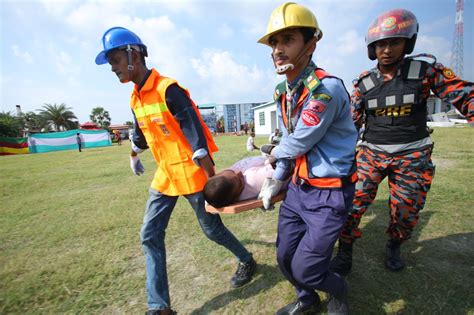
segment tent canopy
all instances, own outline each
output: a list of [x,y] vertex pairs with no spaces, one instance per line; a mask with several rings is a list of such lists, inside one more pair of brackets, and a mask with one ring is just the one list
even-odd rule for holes
[[83,129],[100,129],[98,125],[92,122],[88,122],[90,121],[86,122],[80,125],[80,128]]

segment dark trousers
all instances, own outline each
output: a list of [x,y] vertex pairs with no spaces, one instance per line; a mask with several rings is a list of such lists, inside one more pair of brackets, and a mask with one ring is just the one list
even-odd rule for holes
[[292,283],[296,290],[298,298],[305,304],[311,304],[315,302],[315,290],[324,291],[332,295],[341,296],[347,290],[345,280],[340,276],[329,271],[329,264],[334,245],[351,209],[354,195],[354,184],[349,185],[342,188],[328,189],[321,189],[307,185],[297,185],[290,183],[286,197],[280,208],[278,226],[277,249],[277,258],[280,269],[286,278]]

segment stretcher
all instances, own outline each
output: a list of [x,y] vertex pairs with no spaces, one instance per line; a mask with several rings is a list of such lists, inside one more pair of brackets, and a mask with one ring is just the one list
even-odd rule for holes
[[[208,204],[206,204],[205,208],[207,212],[211,213],[226,214],[235,214],[253,209],[263,207],[263,202],[259,199],[249,199],[251,200],[246,200],[235,203],[224,207],[216,208]],[[272,198],[270,202],[274,203],[278,202],[284,199],[286,192],[281,192]]]

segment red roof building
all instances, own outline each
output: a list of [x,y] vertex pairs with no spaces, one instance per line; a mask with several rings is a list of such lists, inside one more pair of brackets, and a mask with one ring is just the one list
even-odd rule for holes
[[86,122],[80,125],[80,129],[84,129],[91,130],[101,129],[98,125],[92,122]]

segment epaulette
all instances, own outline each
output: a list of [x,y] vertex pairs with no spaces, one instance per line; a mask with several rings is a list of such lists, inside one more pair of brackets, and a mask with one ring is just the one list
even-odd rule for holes
[[439,72],[447,79],[452,79],[456,77],[456,75],[452,69],[448,67],[445,67],[443,64],[436,62],[437,60],[435,56],[430,54],[423,53],[408,58],[419,58],[419,57],[432,59],[433,60],[430,64],[435,70],[435,71]]
[[363,94],[371,90],[375,87],[381,84],[379,78],[378,80],[377,75],[375,69],[375,68],[368,71],[366,71],[360,74],[354,81],[354,86],[359,88],[359,89]]
[[432,59],[435,63],[437,58],[432,55],[422,53],[424,54],[420,54],[413,56],[409,56],[405,58],[401,67],[401,74],[404,79],[409,80],[420,80],[424,78],[427,70],[430,64],[428,61],[424,60],[425,58]]
[[286,80],[285,80],[281,82],[276,86],[274,94],[274,101],[278,100],[281,96],[286,90]]
[[363,72],[354,79],[353,79],[352,83],[356,88],[359,84],[360,80],[369,75],[370,75],[371,71],[365,71]]
[[305,86],[311,94],[320,84],[320,80],[317,77],[315,73],[313,73],[309,75],[308,76],[303,82]]
[[431,64],[431,65],[435,65],[437,60],[435,56],[431,54],[423,53],[418,54],[413,56],[407,56],[406,59],[418,59],[422,58],[426,59],[430,59],[433,61],[431,62],[424,60],[422,60]]

